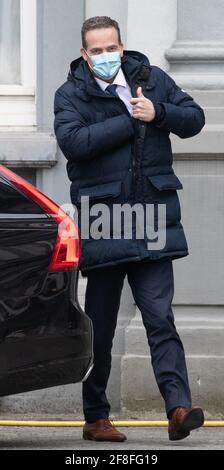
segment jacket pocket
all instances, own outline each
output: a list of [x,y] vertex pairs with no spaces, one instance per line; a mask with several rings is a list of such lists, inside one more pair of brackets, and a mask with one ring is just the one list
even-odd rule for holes
[[175,174],[169,174],[167,175],[160,175],[148,176],[148,178],[154,187],[160,191],[167,190],[178,190],[183,188],[183,185]]
[[166,211],[167,225],[174,224],[181,219],[181,211],[179,199],[177,192],[177,190],[183,189],[183,185],[175,174],[170,174],[166,175],[160,175],[148,176],[149,183],[148,194],[150,202],[154,204],[162,204],[166,206]]
[[78,192],[77,201],[81,203],[81,197],[86,196],[88,196],[90,200],[99,199],[110,197],[114,198],[120,195],[121,191],[121,181],[116,181],[114,182],[106,183],[93,186],[90,187],[80,188]]
[[[87,243],[86,239],[92,240],[93,239],[97,240],[100,238],[111,238],[113,235],[113,204],[119,200],[121,189],[121,181],[113,181],[115,182],[106,183],[79,189],[77,199],[77,208],[81,211],[86,222],[88,219],[88,224],[84,225],[84,230],[82,226],[82,238]],[[104,213],[101,208],[97,207],[100,203],[106,206],[109,210],[109,215],[107,209],[104,221],[102,223],[101,217]],[[89,197],[89,201],[85,199]],[[86,232],[86,227],[88,231]]]

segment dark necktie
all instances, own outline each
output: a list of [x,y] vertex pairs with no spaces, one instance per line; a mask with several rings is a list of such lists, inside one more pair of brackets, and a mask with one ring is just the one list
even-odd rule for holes
[[112,95],[112,96],[119,97],[119,96],[116,91],[116,89],[117,85],[113,84],[112,84],[108,86],[107,85],[106,91]]

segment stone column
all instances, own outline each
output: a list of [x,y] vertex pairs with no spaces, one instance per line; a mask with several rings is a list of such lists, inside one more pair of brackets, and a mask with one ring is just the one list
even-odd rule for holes
[[224,2],[221,0],[210,1],[212,0],[178,0],[177,5],[177,37],[171,48],[166,51],[165,55],[171,67],[170,72],[181,82],[182,86],[190,89],[205,90],[216,90],[224,87],[224,30],[223,26],[224,22]]

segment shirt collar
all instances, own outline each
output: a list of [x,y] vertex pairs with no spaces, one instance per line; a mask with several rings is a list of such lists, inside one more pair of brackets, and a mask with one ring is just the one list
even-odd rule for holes
[[[113,84],[125,87],[127,87],[127,83],[123,72],[121,66],[120,68],[113,82],[112,82]],[[103,91],[105,91],[107,87],[107,86],[111,85],[109,83],[95,76],[94,77],[95,79],[98,84]]]

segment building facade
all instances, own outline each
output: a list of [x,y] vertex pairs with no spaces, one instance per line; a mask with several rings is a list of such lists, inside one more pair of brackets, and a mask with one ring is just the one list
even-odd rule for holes
[[[206,125],[198,136],[184,140],[172,135],[174,168],[184,187],[179,193],[182,207],[182,218],[188,242],[190,255],[174,262],[175,284],[175,294],[173,304],[177,327],[185,347],[191,387],[194,402],[204,407],[212,417],[224,415],[223,387],[224,379],[224,250],[223,242],[224,224],[223,196],[224,174],[224,2],[220,0],[127,0],[93,0],[0,0],[0,161],[34,183],[44,192],[60,204],[69,203],[69,183],[66,172],[66,160],[57,146],[53,130],[53,103],[55,90],[66,80],[70,62],[80,55],[81,39],[80,31],[83,21],[90,16],[107,15],[119,21],[125,49],[138,50],[146,54],[153,65],[159,66],[168,72],[180,86],[189,92],[204,109],[206,116]],[[140,315],[134,304],[130,289],[126,283],[123,293],[113,351],[113,366],[108,388],[108,395],[112,405],[112,414],[130,417],[145,414],[149,416],[163,411],[163,404],[153,375],[145,332]],[[2,399],[0,405],[2,412],[19,412],[63,414],[70,413],[82,417],[81,398],[81,384],[28,393]],[[84,304],[85,280],[80,277],[79,301]]]

